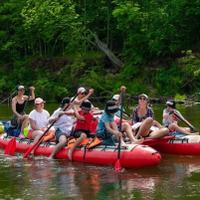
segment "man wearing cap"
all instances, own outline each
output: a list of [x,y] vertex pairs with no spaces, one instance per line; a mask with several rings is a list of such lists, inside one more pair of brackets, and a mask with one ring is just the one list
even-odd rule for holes
[[19,128],[21,133],[22,134],[25,127],[28,126],[28,115],[25,114],[25,106],[27,102],[35,99],[35,88],[31,86],[32,87],[29,87],[30,92],[30,96],[24,95],[25,91],[25,87],[23,85],[19,85],[17,88],[17,94],[12,100],[12,107],[13,117],[11,120],[11,125],[15,128]]
[[91,90],[90,88],[88,94],[86,90],[84,87],[79,87],[77,90],[77,96],[74,101],[74,105],[76,109],[80,109],[80,106],[82,102],[86,100],[94,93],[94,89],[91,88]]
[[[50,118],[49,117],[49,122],[52,123],[54,122],[52,121],[56,121],[54,124],[56,140],[57,144],[49,157],[50,159],[54,158],[57,153],[66,145],[67,141],[67,139],[70,135],[73,128],[74,121],[74,117],[72,116],[76,113],[74,111],[69,104],[70,103],[70,99],[69,97],[65,97],[61,102],[61,103],[60,107],[56,110],[54,112]],[[63,111],[64,110],[66,111]]]
[[30,127],[29,131],[28,136],[30,139],[34,139],[34,143],[37,142],[40,137],[43,133],[47,127],[49,122],[49,117],[50,115],[48,111],[44,109],[44,105],[45,101],[41,98],[39,97],[37,98],[36,98],[34,102],[35,106],[35,109],[31,111],[29,115]]
[[123,142],[122,132],[119,131],[117,125],[114,120],[114,115],[119,109],[119,108],[114,101],[111,100],[106,103],[105,110],[101,117],[97,127],[97,136],[103,140],[103,144],[110,145],[115,145],[114,142],[113,137],[114,135],[114,139],[121,140],[122,147],[126,145],[124,141]]

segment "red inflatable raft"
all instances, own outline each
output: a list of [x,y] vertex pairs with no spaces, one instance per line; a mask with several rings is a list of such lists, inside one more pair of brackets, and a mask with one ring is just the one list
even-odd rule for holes
[[198,135],[189,135],[187,136],[179,137],[171,139],[168,142],[164,143],[158,143],[153,146],[153,147],[161,153],[175,154],[184,155],[200,155],[200,136]]
[[[160,163],[161,157],[157,151],[150,147],[146,145],[141,145],[136,144],[132,145],[127,145],[127,147],[122,147],[121,150],[120,162],[122,167],[127,168],[139,168],[158,165]],[[118,153],[117,147],[113,146],[108,146],[100,145],[92,149],[87,149],[83,147],[75,150],[73,156],[73,161],[83,162],[88,163],[104,165],[114,165],[117,160],[117,151]],[[35,156],[49,156],[54,148],[55,144],[49,143],[43,143],[38,147],[34,153]],[[30,146],[28,139],[22,140],[16,139],[16,145],[15,152],[21,153],[25,153]],[[0,148],[5,149],[11,139],[12,138],[0,137]],[[63,148],[55,157],[62,159],[67,159],[67,154],[68,148]]]

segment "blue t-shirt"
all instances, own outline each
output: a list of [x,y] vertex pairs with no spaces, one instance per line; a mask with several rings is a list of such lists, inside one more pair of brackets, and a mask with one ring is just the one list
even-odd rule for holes
[[103,133],[107,132],[105,125],[105,123],[109,123],[114,122],[114,115],[111,115],[105,112],[104,112],[101,117],[98,124],[97,129],[97,135],[99,133]]

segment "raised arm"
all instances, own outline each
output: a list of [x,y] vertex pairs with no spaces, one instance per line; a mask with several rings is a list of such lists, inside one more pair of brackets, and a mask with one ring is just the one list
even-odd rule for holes
[[29,87],[30,92],[30,96],[29,96],[28,100],[30,100],[30,101],[35,99],[35,87],[31,86],[32,87]]
[[89,89],[89,91],[87,95],[83,97],[80,101],[81,103],[86,100],[94,93],[94,89],[90,88],[92,89]]

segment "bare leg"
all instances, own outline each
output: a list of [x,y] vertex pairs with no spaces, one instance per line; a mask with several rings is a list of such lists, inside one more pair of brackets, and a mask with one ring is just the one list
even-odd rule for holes
[[59,138],[59,143],[57,144],[49,157],[50,159],[54,158],[57,153],[66,145],[67,139],[65,135],[61,135]]
[[189,135],[199,134],[197,133],[191,133],[189,128],[183,127],[181,127],[174,123],[170,124],[169,127],[170,131],[175,131],[179,132]]
[[148,138],[161,138],[169,134],[169,129],[167,128],[161,128],[161,129],[153,131],[154,132],[151,132]]
[[21,128],[21,132],[23,135],[24,128],[28,126],[29,124],[29,122],[28,115],[24,115],[21,121],[21,125],[22,123]]
[[37,131],[33,131],[32,136],[33,141],[34,139],[33,144],[33,146],[36,142],[37,144],[37,142],[40,138],[43,133],[43,131],[39,130],[35,130]]
[[133,136],[133,133],[132,128],[128,122],[123,122],[122,125],[122,131],[126,133],[127,137],[130,139],[131,143],[136,143],[140,140],[138,140]]
[[68,150],[68,159],[71,160],[72,160],[72,155],[75,149],[83,140],[87,138],[87,135],[85,133],[81,133],[80,137],[79,137],[71,148],[71,149]]
[[143,136],[144,137],[149,134],[150,127],[153,125],[153,119],[150,117],[146,118],[142,123],[141,126],[140,126],[136,136],[136,138],[139,136]]
[[163,127],[158,121],[154,120],[153,121],[153,125],[159,128],[162,128]]

